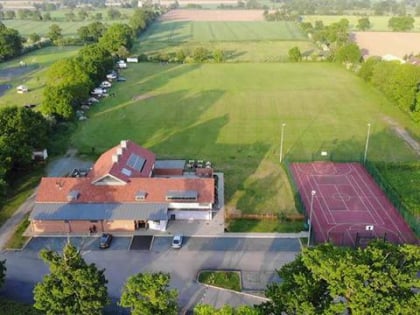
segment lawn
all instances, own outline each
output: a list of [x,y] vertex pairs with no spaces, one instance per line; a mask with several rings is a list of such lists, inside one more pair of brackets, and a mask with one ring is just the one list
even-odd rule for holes
[[[40,104],[42,97],[42,92],[45,81],[45,70],[53,63],[64,58],[74,56],[81,47],[58,47],[54,46],[44,48],[31,52],[20,57],[0,64],[0,84],[8,84],[12,87],[6,91],[5,94],[0,97],[0,107],[6,105],[16,105],[20,106],[26,104]],[[18,94],[16,91],[16,87],[23,84],[30,88],[30,93]],[[26,64],[26,67],[20,67],[18,63],[23,60]]]
[[291,214],[296,212],[293,195],[285,173],[279,164],[280,131],[282,122],[286,123],[284,139],[284,153],[288,159],[307,160],[318,157],[319,152],[325,150],[333,154],[336,159],[359,160],[364,150],[368,122],[372,124],[368,156],[371,160],[392,161],[416,160],[417,156],[394,133],[384,118],[388,115],[401,124],[414,130],[418,138],[420,131],[413,122],[355,75],[336,65],[327,63],[283,64],[235,64],[165,65],[149,64],[132,64],[123,74],[128,81],[114,85],[113,90],[116,94],[95,107],[88,115],[90,120],[81,122],[70,143],[82,152],[90,152],[93,146],[97,152],[103,152],[123,139],[130,139],[156,152],[159,158],[179,158],[212,160],[216,169],[225,173],[225,196],[228,209],[238,209],[245,213],[280,213]]
[[227,54],[227,61],[243,62],[244,61],[248,62],[281,61],[286,59],[290,48],[297,46],[303,51],[314,49],[313,45],[301,32],[296,24],[292,22],[238,21],[234,22],[224,21],[201,22],[197,21],[164,21],[152,24],[149,28],[140,38],[139,43],[134,50],[138,53],[175,52],[180,48],[188,50],[192,50],[197,47],[201,46],[210,50],[219,49],[224,50]]
[[[360,16],[350,15],[335,16],[331,15],[314,15],[310,16],[304,16],[303,21],[308,22],[314,23],[315,21],[320,20],[326,25],[328,25],[337,22],[343,18],[348,19],[350,23],[350,28],[355,31],[357,28],[358,21],[361,17]],[[388,27],[388,22],[391,17],[389,16],[369,16],[370,24],[371,22],[371,27],[370,31],[392,31]],[[412,31],[416,32],[420,32],[420,17],[414,17],[415,19],[414,27]]]
[[241,292],[241,286],[240,273],[236,271],[202,271],[199,273],[198,282],[218,287],[232,290]]

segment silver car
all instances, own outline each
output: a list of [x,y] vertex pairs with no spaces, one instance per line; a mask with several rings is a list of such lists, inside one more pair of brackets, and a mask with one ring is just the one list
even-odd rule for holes
[[179,234],[178,235],[174,235],[172,242],[171,247],[177,249],[181,248],[183,243],[183,236]]

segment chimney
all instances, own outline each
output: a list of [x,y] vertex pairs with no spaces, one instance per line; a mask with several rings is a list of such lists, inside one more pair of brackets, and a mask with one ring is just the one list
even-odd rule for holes
[[122,149],[127,148],[127,140],[121,140],[120,144],[121,148],[124,148]]
[[123,148],[119,147],[121,148],[117,148],[117,155],[120,156],[121,156],[123,152]]
[[114,154],[113,156],[112,154],[112,161],[113,163],[117,163],[118,161],[118,155]]

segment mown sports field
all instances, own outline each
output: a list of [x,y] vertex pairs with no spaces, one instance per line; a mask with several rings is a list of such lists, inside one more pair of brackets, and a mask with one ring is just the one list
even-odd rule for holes
[[196,10],[202,15],[194,16],[194,10],[176,10],[170,12],[148,28],[146,32],[140,36],[139,41],[134,49],[136,53],[154,54],[175,52],[180,49],[191,50],[197,47],[204,47],[211,51],[218,49],[224,50],[228,62],[251,62],[284,61],[288,59],[288,50],[296,45],[303,51],[314,49],[314,46],[300,30],[296,23],[283,21],[277,22],[268,22],[263,20],[262,11],[254,12],[248,16],[242,11],[229,10],[221,11],[225,15],[218,15],[212,10],[202,11]]
[[70,143],[82,152],[90,153],[93,147],[98,154],[123,139],[131,139],[157,153],[160,158],[190,158],[210,160],[226,175],[226,202],[229,209],[238,209],[245,213],[292,213],[296,211],[292,192],[285,174],[279,163],[280,129],[281,123],[286,123],[284,146],[286,158],[298,160],[310,160],[323,149],[332,153],[336,159],[349,160],[359,160],[364,150],[368,122],[372,124],[368,157],[373,160],[396,161],[414,160],[418,158],[391,129],[384,117],[391,116],[413,130],[417,130],[414,124],[359,78],[337,65],[324,63],[286,64],[227,64],[165,65],[147,63],[130,65],[124,72],[127,82],[117,84],[112,88],[116,95],[105,100],[89,112],[89,121],[81,122]]

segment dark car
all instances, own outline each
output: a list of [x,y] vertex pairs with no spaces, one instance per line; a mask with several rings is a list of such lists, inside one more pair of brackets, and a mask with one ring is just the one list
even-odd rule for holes
[[100,239],[100,245],[99,245],[101,249],[104,249],[109,247],[111,243],[112,239],[113,238],[111,234],[105,234],[107,233],[103,234],[102,235]]

